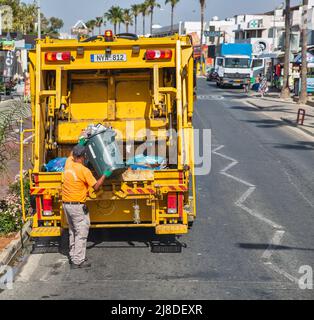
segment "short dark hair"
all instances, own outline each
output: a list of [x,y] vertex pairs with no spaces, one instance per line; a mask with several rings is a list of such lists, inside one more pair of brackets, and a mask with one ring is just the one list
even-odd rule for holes
[[72,153],[74,158],[79,158],[85,156],[86,152],[86,148],[84,146],[80,145],[76,145],[73,149]]

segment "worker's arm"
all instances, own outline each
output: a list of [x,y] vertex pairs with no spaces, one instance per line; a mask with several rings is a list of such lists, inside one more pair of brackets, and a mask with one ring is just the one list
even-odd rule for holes
[[105,174],[104,176],[103,174],[101,177],[93,187],[93,188],[96,192],[99,191],[100,188],[103,184],[106,178]]
[[101,177],[93,187],[93,189],[97,192],[103,184],[106,178],[110,177],[112,173],[111,171],[105,171]]

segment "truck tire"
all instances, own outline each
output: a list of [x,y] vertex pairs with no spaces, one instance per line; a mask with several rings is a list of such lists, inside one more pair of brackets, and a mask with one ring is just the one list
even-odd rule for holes
[[193,226],[195,218],[194,216],[189,215],[188,218],[188,227],[190,230]]

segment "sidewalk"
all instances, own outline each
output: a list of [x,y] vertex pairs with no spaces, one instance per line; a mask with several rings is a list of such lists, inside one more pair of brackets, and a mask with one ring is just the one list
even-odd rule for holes
[[[278,94],[274,94],[266,95],[263,99],[258,95],[253,94],[249,96],[246,100],[248,103],[258,108],[264,112],[274,119],[283,121],[290,125],[297,127],[301,130],[310,135],[314,137],[314,107],[307,105],[302,105],[298,104],[291,99],[285,100],[280,99]],[[297,116],[299,108],[304,109],[306,113],[304,123],[303,125],[297,124]]]

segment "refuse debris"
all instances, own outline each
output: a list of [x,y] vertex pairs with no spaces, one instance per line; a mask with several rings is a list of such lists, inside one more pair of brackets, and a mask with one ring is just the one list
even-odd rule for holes
[[65,165],[67,158],[58,158],[60,157],[53,159],[48,162],[45,166],[46,171],[49,172],[63,172],[65,167]]
[[166,168],[167,164],[166,159],[162,157],[158,156],[151,156],[147,155],[147,156],[140,154],[134,157],[129,159],[126,164],[133,170],[161,170]]

